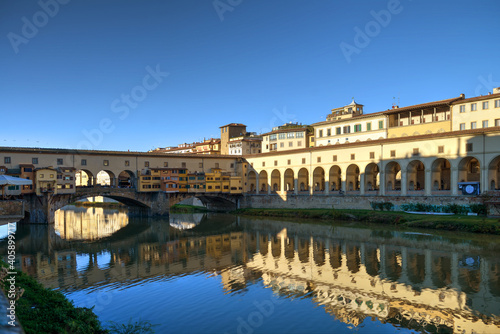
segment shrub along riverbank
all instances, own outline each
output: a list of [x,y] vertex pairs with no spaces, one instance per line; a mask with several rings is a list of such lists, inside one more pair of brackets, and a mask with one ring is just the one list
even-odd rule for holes
[[[107,333],[109,332],[102,328],[97,316],[93,313],[92,309],[86,308],[76,307],[60,292],[45,288],[33,278],[18,270],[15,276],[16,295],[19,299],[15,302],[15,312],[23,328],[26,333]],[[0,266],[4,275],[1,279],[1,287],[5,292],[9,291],[10,284],[7,280],[11,275],[6,275],[6,263],[0,260]]]
[[232,211],[236,214],[252,216],[292,218],[303,218],[327,221],[358,221],[366,223],[388,224],[395,226],[425,228],[430,229],[479,233],[500,235],[500,223],[498,219],[491,218],[487,218],[483,216],[465,216],[457,215],[447,216],[425,215],[411,214],[403,212],[360,210],[322,209],[264,209],[249,208]]

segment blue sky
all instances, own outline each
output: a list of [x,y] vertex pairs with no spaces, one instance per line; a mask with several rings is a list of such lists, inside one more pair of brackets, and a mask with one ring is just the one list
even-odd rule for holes
[[245,123],[249,131],[262,132],[285,122],[294,121],[308,124],[324,120],[331,109],[350,103],[352,97],[365,106],[365,114],[389,109],[395,101],[404,106],[453,97],[463,93],[468,97],[487,93],[500,84],[499,1],[440,1],[420,0],[382,1],[206,0],[135,1],[59,0],[21,1],[9,0],[0,2],[0,85],[0,107],[3,126],[0,135],[0,146],[81,148],[141,151],[219,136],[219,126],[232,122]]

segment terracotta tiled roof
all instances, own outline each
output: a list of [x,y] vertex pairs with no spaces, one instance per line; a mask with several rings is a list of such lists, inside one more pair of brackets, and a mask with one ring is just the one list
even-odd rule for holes
[[481,96],[464,99],[457,101],[456,101],[451,104],[458,104],[476,101],[492,99],[496,98],[500,98],[500,93],[495,94],[485,95]]
[[386,111],[382,112],[388,114],[398,113],[404,111],[411,111],[411,110],[427,108],[441,106],[450,105],[454,102],[459,100],[463,100],[463,98],[461,97],[456,97],[454,98],[453,98],[442,100],[431,102],[415,105],[399,108],[386,110]]

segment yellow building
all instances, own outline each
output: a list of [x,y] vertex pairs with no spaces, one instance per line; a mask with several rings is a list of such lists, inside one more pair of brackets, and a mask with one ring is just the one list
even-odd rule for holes
[[[374,117],[386,118],[387,138],[358,141],[347,141],[334,145],[317,145],[325,140],[325,130],[327,126],[333,129],[338,124],[346,124],[353,127],[361,120],[367,120],[373,116],[360,114],[361,110],[357,110],[358,115],[337,119],[330,117],[330,121],[314,124],[316,135],[316,147],[280,151],[278,133],[264,134],[264,146],[274,142],[267,153],[244,156],[251,166],[248,171],[244,186],[245,192],[286,194],[320,194],[341,195],[345,193],[353,195],[419,195],[423,196],[465,194],[468,188],[474,194],[500,189],[500,90],[496,89],[493,94],[467,99],[463,94],[459,97],[400,108],[394,108],[374,115]],[[362,124],[361,134],[365,129]]]
[[212,168],[210,173],[206,173],[206,192],[216,192],[229,193],[230,189],[231,173],[223,171],[219,168]]
[[57,194],[57,170],[48,166],[47,168],[40,168],[35,170],[35,185],[36,193],[39,197],[43,193],[52,193]]
[[75,193],[76,189],[76,185],[75,168],[69,167],[62,167],[57,169],[57,180],[56,184],[57,190],[56,194],[68,194]]
[[188,173],[187,176],[187,189],[189,193],[200,193],[205,192],[205,173],[194,172],[192,173]]
[[188,171],[185,169],[179,169],[179,192],[183,193],[188,192],[188,176],[187,178]]
[[356,103],[353,99],[352,103],[344,107],[333,109],[331,114],[327,115],[327,121],[312,124],[314,130],[315,146],[323,146],[362,141],[383,139],[387,138],[387,117],[384,112],[369,114],[363,114],[363,105]]
[[453,121],[452,126],[452,131],[466,130],[470,130],[482,128],[496,127],[500,126],[500,89],[494,89],[493,94],[477,97],[465,99],[457,101],[452,104],[452,117]]

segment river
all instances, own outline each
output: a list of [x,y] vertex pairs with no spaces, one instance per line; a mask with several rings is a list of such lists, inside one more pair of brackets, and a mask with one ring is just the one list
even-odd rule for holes
[[[17,263],[20,269],[33,276],[46,287],[61,291],[78,306],[91,307],[106,327],[110,322],[124,323],[145,320],[155,324],[155,333],[325,333],[460,332],[491,333],[500,331],[500,237],[419,230],[399,230],[381,226],[366,226],[356,223],[337,223],[333,225],[253,218],[223,214],[173,214],[168,218],[129,217],[127,209],[88,208],[69,206],[56,212],[56,223],[50,226],[18,224],[16,232]],[[0,251],[5,259],[6,232],[0,227]]]

